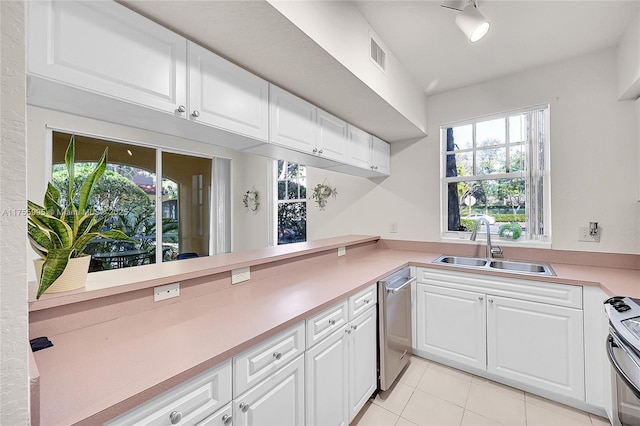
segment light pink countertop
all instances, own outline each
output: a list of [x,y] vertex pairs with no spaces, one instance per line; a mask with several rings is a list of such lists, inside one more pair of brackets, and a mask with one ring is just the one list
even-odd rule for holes
[[[407,264],[450,269],[430,263],[441,254],[406,250],[376,248],[321,262],[306,261],[288,268],[286,274],[273,274],[262,279],[252,280],[227,289],[184,300],[177,298],[170,304],[65,333],[49,336],[55,346],[34,354],[40,374],[40,412],[43,425],[92,424],[102,423],[193,376],[237,354],[264,339],[299,322]],[[519,277],[581,285],[601,285],[607,293],[640,297],[640,270],[633,270],[552,264],[557,277]]]

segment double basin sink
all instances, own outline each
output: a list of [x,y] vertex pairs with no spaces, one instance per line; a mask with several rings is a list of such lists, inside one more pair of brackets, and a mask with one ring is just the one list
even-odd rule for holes
[[443,255],[436,259],[433,263],[444,265],[464,267],[474,269],[480,269],[516,273],[549,276],[556,276],[550,265],[545,263],[507,260],[493,259],[447,255]]

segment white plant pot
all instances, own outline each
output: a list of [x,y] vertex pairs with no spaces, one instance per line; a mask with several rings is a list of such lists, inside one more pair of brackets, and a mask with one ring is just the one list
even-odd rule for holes
[[[55,293],[75,290],[85,286],[88,273],[91,256],[89,255],[79,257],[70,259],[64,271],[44,293]],[[37,281],[39,284],[44,260],[40,259],[35,259],[34,262],[36,272]]]

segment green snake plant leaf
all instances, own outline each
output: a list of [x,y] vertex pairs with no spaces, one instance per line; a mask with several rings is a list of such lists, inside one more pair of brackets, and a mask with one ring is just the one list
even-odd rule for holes
[[44,252],[45,255],[40,257],[46,258],[46,252],[55,248],[53,243],[50,237],[50,234],[44,231],[39,227],[31,223],[27,223],[29,236],[31,240],[32,245],[36,244],[38,248],[38,252]]
[[68,175],[67,207],[68,206],[74,205],[75,193],[75,135],[72,135],[70,141],[69,145],[65,153],[65,164],[67,169]]
[[58,189],[49,182],[47,188],[44,199],[44,206],[48,214],[56,215],[63,210],[62,209],[59,203],[60,201],[60,193]]
[[68,263],[72,251],[69,247],[64,249],[56,249],[49,251],[45,260],[44,260],[40,282],[36,298],[39,298],[54,282],[64,271]]
[[80,195],[79,200],[78,209],[81,215],[85,214],[86,207],[94,187],[97,182],[104,174],[106,170],[107,164],[107,157],[108,149],[105,150],[98,164],[91,173],[86,179],[80,190]]
[[74,237],[73,231],[69,225],[62,220],[50,215],[32,215],[32,219],[37,219],[40,223],[44,224],[46,229],[51,230],[50,234],[57,236],[57,239],[52,239],[56,248],[70,248],[73,243]]

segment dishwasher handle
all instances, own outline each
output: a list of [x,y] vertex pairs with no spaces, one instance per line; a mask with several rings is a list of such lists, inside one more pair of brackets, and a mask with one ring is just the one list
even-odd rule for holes
[[405,282],[399,286],[398,287],[390,288],[385,285],[387,293],[391,293],[394,294],[401,290],[415,281],[416,281],[416,277],[411,277]]

